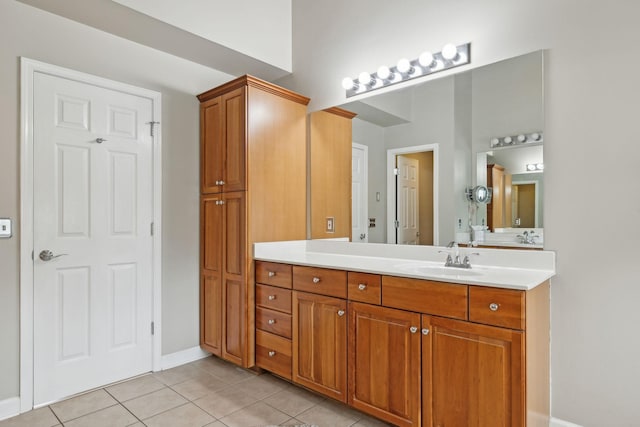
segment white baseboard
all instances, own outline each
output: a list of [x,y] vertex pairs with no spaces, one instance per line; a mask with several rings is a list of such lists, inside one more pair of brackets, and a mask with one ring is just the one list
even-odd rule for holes
[[550,423],[550,427],[582,427],[582,426],[570,422],[555,418],[551,418]]
[[17,415],[20,413],[20,397],[13,397],[11,398],[0,401],[0,421]]
[[161,361],[161,370],[165,370],[201,359],[207,357],[212,354],[203,350],[198,346],[190,348],[180,351],[162,356]]

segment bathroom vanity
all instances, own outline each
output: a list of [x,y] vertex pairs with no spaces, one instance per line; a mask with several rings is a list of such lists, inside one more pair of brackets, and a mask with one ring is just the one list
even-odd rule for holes
[[[403,246],[311,240],[254,244],[256,280],[256,365],[308,388],[399,426],[548,426],[549,417],[549,280],[555,273],[555,253],[547,251],[532,251]],[[442,251],[461,251],[460,255],[470,254],[473,266],[469,269],[443,267],[446,256]]]

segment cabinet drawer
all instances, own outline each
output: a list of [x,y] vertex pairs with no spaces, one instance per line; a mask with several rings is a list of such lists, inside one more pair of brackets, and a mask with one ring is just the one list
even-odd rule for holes
[[469,321],[521,330],[525,329],[525,291],[469,286]]
[[292,379],[292,360],[291,356],[292,346],[290,340],[257,329],[256,334],[256,365],[262,368],[288,379]]
[[256,284],[256,305],[267,308],[280,311],[291,314],[291,290],[270,286]]
[[467,285],[454,284],[415,279],[387,276],[382,277],[382,304],[387,307],[396,308],[440,316],[467,320]]
[[256,261],[255,268],[256,283],[260,283],[285,288],[291,289],[292,285],[292,266],[287,264],[274,263],[270,262]]
[[311,267],[293,266],[293,289],[340,298],[347,298],[347,272],[345,271]]
[[348,299],[350,300],[372,304],[381,305],[381,275],[364,273],[348,272]]
[[256,310],[256,328],[291,339],[291,315],[268,309],[257,307]]

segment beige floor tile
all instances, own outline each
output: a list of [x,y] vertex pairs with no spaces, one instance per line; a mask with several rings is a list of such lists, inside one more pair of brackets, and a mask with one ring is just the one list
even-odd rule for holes
[[82,416],[117,404],[117,401],[102,389],[100,389],[50,405],[51,408],[55,414],[63,423],[69,420],[77,418]]
[[289,384],[270,375],[266,374],[265,375],[257,376],[235,384],[235,388],[243,391],[249,395],[259,400],[266,398],[288,387]]
[[111,386],[106,389],[114,398],[121,402],[127,401],[161,389],[166,386],[152,375],[146,375],[141,377],[137,378]]
[[289,427],[293,427],[298,426],[304,423],[294,418],[292,418],[280,424],[280,426]]
[[271,425],[277,425],[289,419],[289,416],[262,402],[257,402],[257,403],[239,410],[219,420],[230,427],[245,427]]
[[353,424],[353,426],[351,427],[385,427],[394,426],[391,424],[389,424],[383,421],[367,415],[363,415],[363,416],[357,423]]
[[153,377],[157,379],[166,385],[170,386],[179,383],[183,382],[189,379],[196,378],[202,374],[201,370],[191,364],[187,364],[159,372],[153,373]]
[[50,427],[59,425],[59,421],[49,407],[44,407],[1,421],[0,422],[0,427]]
[[244,392],[235,388],[230,388],[214,392],[200,399],[194,401],[195,404],[213,416],[219,419],[243,408],[253,404],[258,400],[248,395]]
[[145,425],[141,422],[137,422],[135,424],[131,424],[130,426],[127,427],[145,427]]
[[141,420],[151,417],[160,413],[184,404],[188,401],[174,391],[168,388],[164,388],[162,389],[125,402],[122,404]]
[[120,404],[115,405],[64,423],[65,427],[126,427],[137,422],[136,418]]
[[293,417],[324,401],[325,399],[312,393],[297,387],[289,386],[263,400],[264,402],[277,409]]
[[296,418],[308,424],[314,424],[320,426],[347,427],[357,422],[362,416],[355,411],[349,410],[345,410],[340,406],[323,402],[296,416]]
[[256,376],[256,374],[236,366],[230,363],[214,357],[203,359],[193,362],[193,366],[219,378],[224,381],[230,384],[238,383]]
[[223,423],[219,421],[217,421],[215,422],[207,425],[204,427],[228,427]]
[[229,384],[214,376],[201,371],[199,377],[186,380],[186,381],[171,386],[171,388],[189,400],[195,400],[213,392],[224,388],[228,388]]
[[189,403],[159,414],[153,417],[144,420],[144,422],[147,427],[201,427],[216,421],[213,417],[192,403]]

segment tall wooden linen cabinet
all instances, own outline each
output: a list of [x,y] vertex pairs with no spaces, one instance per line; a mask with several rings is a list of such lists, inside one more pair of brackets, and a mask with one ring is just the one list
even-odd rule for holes
[[252,244],[256,242],[306,239],[307,169],[306,121],[308,98],[250,76],[244,76],[199,95],[200,108],[201,158],[201,231],[200,342],[203,349],[243,367],[254,366],[254,276],[252,254]]

